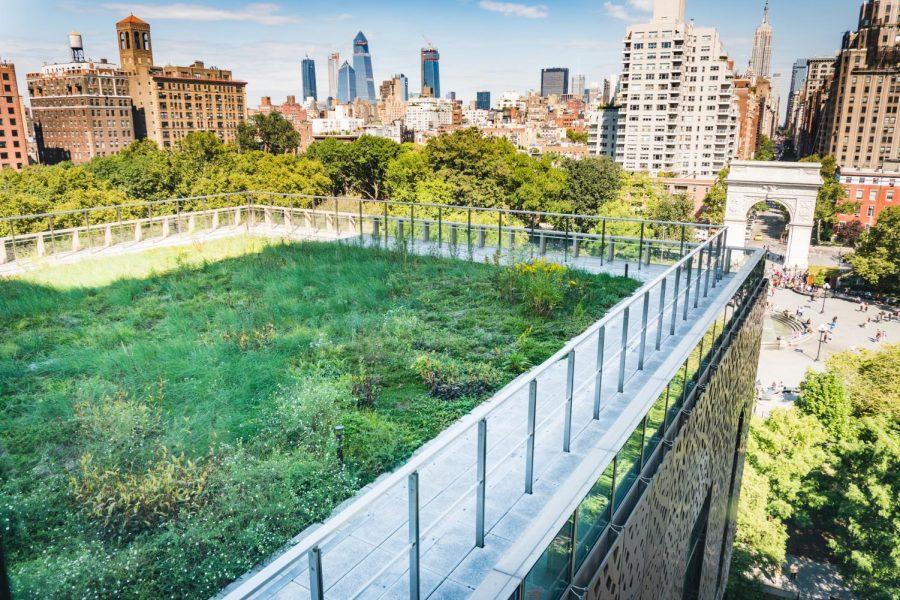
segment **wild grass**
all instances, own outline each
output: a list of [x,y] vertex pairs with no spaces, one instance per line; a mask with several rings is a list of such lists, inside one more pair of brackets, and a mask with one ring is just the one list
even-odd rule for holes
[[[500,296],[501,267],[334,244],[273,244],[242,238],[47,269],[0,282],[0,522],[16,598],[209,597],[378,475],[400,464],[416,449],[530,365],[541,362],[637,286],[633,280],[571,272],[565,302],[546,315],[535,315],[522,300]],[[339,465],[333,429],[344,425],[346,466]]]

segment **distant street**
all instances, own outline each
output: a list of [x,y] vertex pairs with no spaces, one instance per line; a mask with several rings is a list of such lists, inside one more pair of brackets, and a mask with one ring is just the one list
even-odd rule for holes
[[[768,247],[772,253],[784,256],[787,248],[785,235],[785,244],[780,240],[787,224],[783,215],[774,209],[757,214],[751,225],[751,233],[747,245],[755,247]],[[849,252],[849,248],[829,246],[812,246],[810,249],[809,264],[815,266],[834,267],[843,266],[841,255]]]

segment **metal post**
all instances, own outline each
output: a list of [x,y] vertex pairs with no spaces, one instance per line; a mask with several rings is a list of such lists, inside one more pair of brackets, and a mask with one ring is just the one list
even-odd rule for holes
[[730,274],[731,270],[732,262],[732,248],[726,248],[725,257],[725,268],[724,270],[725,274]]
[[410,240],[415,244],[415,218],[414,205],[410,203],[410,220],[411,224],[410,233]]
[[88,211],[85,209],[83,212],[84,221],[85,225],[85,232],[88,238],[89,247],[93,248],[93,242],[90,230]]
[[708,297],[708,294],[710,285],[710,281],[712,270],[712,248],[708,246],[707,249],[707,270],[705,278],[704,289],[704,298]]
[[609,510],[609,520],[611,523],[615,512],[615,502],[618,472],[618,454],[613,459],[613,469],[610,493]]
[[671,382],[666,385],[665,397],[664,412],[664,416],[661,439],[665,436],[665,433],[668,428],[668,414],[670,395],[670,390]]
[[481,419],[478,424],[477,459],[477,477],[476,506],[476,547],[480,548],[484,548],[485,522],[485,502],[486,480],[486,447],[487,423],[486,419]]
[[639,243],[638,269],[640,271],[642,267],[643,257],[644,244],[645,226],[645,222],[641,221],[641,225]]
[[388,216],[388,204],[386,201],[384,204],[384,230],[385,234],[384,236],[385,248],[388,244],[389,233]]
[[564,262],[568,262],[569,238],[569,229],[570,225],[568,216],[565,220],[565,226],[564,249]]
[[502,249],[502,212],[498,210],[498,244],[497,248],[498,252]]
[[639,353],[638,370],[640,371],[644,370],[645,353],[648,322],[649,313],[650,295],[649,291],[644,293],[644,298],[642,312],[642,326],[640,340]]
[[667,279],[662,279],[660,287],[660,295],[658,315],[657,331],[655,347],[657,351],[661,349],[662,334],[664,321],[664,314],[666,293]]
[[335,208],[334,206],[335,225],[336,235],[340,236],[340,226],[339,215],[338,198],[335,196],[334,201]]
[[486,244],[486,230],[485,226],[480,226],[478,230],[478,248],[484,248]]
[[618,382],[617,388],[619,393],[624,392],[624,385],[627,349],[628,335],[628,330],[630,307],[630,305],[623,310],[622,325],[622,336],[620,362]]
[[563,453],[570,453],[573,402],[574,384],[575,349],[569,351],[567,362],[566,395],[566,399],[564,421],[563,444]]
[[467,211],[467,248],[471,256],[472,250],[471,222],[472,212],[471,207]]
[[718,233],[716,243],[716,256],[714,266],[713,289],[717,286],[718,281],[721,279],[721,254],[722,238],[721,234]]
[[596,365],[594,402],[593,415],[593,420],[599,420],[601,401],[604,362],[605,340],[605,324],[599,329],[598,336],[598,341]]
[[706,247],[701,247],[698,256],[697,270],[695,283],[694,304],[694,308],[697,308],[699,304],[703,265],[703,257]]
[[684,257],[686,226],[685,225],[681,225],[680,251],[680,258]]
[[409,591],[411,600],[420,600],[420,539],[419,516],[419,495],[418,472],[409,474],[408,481],[408,525],[409,557]]
[[533,476],[534,460],[535,438],[536,416],[537,386],[537,379],[532,379],[529,385],[528,427],[528,436],[526,446],[525,490],[526,494],[533,494]]
[[324,600],[324,591],[322,567],[321,556],[321,550],[318,546],[314,546],[308,553],[310,591],[312,600]]
[[646,435],[647,415],[645,415],[642,420],[641,425],[641,441],[640,466],[639,471],[643,470],[645,463]]
[[688,316],[690,299],[691,280],[694,257],[693,255],[688,258],[687,269],[685,283],[685,295],[683,315],[683,320],[687,320]]
[[358,229],[360,238],[360,242],[362,244],[364,231],[363,230],[363,203],[361,198],[358,203],[358,218],[359,220],[358,225]]
[[601,228],[601,239],[600,258],[601,266],[603,266],[604,262],[605,245],[606,231],[606,219],[603,218]]
[[670,326],[670,335],[674,335],[676,329],[678,310],[678,302],[680,290],[680,283],[682,266],[680,265],[676,268],[675,277],[675,281],[673,297],[672,312],[672,318]]

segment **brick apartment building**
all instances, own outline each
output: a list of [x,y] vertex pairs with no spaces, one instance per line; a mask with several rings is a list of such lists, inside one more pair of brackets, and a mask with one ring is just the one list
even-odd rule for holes
[[884,161],[884,166],[879,170],[863,169],[842,169],[840,175],[840,181],[848,192],[848,200],[857,203],[856,211],[852,214],[838,214],[838,228],[845,227],[856,220],[866,229],[875,225],[880,214],[884,209],[893,206],[900,206],[900,161],[894,160]]
[[21,98],[18,91],[15,68],[12,63],[0,60],[0,116],[0,169],[12,168],[19,171],[28,164],[26,130]]

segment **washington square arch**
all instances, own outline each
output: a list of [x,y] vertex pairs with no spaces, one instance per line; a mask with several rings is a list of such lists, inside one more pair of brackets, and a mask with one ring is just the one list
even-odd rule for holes
[[731,247],[744,247],[748,214],[753,206],[761,202],[774,202],[783,206],[787,211],[789,218],[789,234],[784,263],[785,268],[807,269],[817,195],[822,183],[820,172],[821,164],[815,163],[732,161],[727,181],[728,191],[725,213],[725,224],[728,228],[727,245]]

